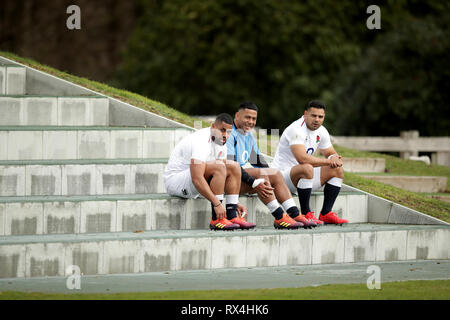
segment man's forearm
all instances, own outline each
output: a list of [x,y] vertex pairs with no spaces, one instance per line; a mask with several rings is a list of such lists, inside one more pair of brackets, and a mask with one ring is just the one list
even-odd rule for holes
[[329,159],[321,158],[309,155],[305,155],[301,157],[296,158],[298,159],[296,160],[301,164],[309,164],[313,166],[314,167],[328,166],[330,165],[330,161]]
[[330,166],[332,162],[330,159],[325,158],[321,158],[313,156],[307,153],[305,147],[302,145],[294,145],[292,146],[291,147],[291,151],[295,158],[299,164],[309,164],[313,166],[313,167]]

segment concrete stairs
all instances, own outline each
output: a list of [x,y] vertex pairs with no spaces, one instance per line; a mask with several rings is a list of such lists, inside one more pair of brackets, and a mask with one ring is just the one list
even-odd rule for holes
[[317,264],[331,264],[361,262],[405,261],[410,260],[439,259],[448,254],[448,228],[433,226],[404,226],[361,224],[354,224],[346,227],[330,226],[315,230],[277,231],[272,228],[259,228],[253,231],[219,232],[203,230],[156,230],[139,233],[125,232],[36,236],[11,236],[1,239],[2,278],[25,277],[64,276],[67,266],[74,265],[79,266],[83,274],[104,274],[216,269],[225,268],[242,268]]
[[[150,230],[191,230],[208,229],[211,211],[209,202],[202,198],[186,200],[164,194],[147,193],[137,194],[81,196],[36,196],[14,197],[0,197],[0,216],[4,222],[0,226],[1,235],[32,235],[69,233],[73,234],[103,232],[130,232]],[[351,192],[343,192],[335,208],[340,215],[349,219],[354,223],[364,223],[368,221],[367,212],[367,195]],[[273,219],[263,204],[255,196],[244,197],[240,201],[248,210],[248,219],[257,223],[259,227],[272,227]],[[312,197],[312,207],[320,207],[323,195],[316,192]]]
[[[208,230],[210,204],[203,198],[186,200],[166,195],[162,175],[171,151],[178,141],[193,129],[77,86],[27,67],[12,63],[0,58],[0,95],[0,231],[0,278],[66,276],[67,266],[78,265],[83,274],[105,274],[187,270],[205,270],[225,268],[239,268],[380,261],[402,261],[418,259],[450,259],[450,227],[446,223],[350,187],[344,187],[333,209],[353,223],[345,226],[325,226],[310,230],[274,230],[273,218],[256,196],[241,196],[240,201],[248,208],[248,220],[258,223],[257,229],[249,231],[217,232]],[[311,200],[312,209],[319,212],[323,199],[323,192],[313,192]]]

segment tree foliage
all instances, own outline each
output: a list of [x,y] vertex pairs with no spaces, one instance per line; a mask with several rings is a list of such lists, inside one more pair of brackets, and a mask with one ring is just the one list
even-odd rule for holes
[[[215,1],[193,0],[142,0],[140,4],[141,15],[123,56],[123,62],[118,73],[119,83],[124,87],[168,104],[182,111],[195,115],[228,112],[233,114],[240,102],[252,99],[260,108],[258,126],[283,129],[302,114],[305,106],[309,100],[321,98],[328,102],[327,125],[338,133],[365,134],[398,134],[398,128],[392,129],[396,122],[417,117],[417,121],[410,124],[422,124],[422,112],[445,102],[446,93],[442,92],[446,85],[440,82],[447,74],[438,66],[445,61],[449,41],[443,39],[447,29],[432,19],[446,9],[444,5],[424,5],[419,1],[386,1],[382,3],[382,31],[371,31],[366,28],[366,1],[309,0],[305,1],[283,0],[221,0]],[[399,108],[382,129],[374,125]],[[434,132],[424,130],[420,127],[421,135]],[[429,63],[421,58],[432,59],[432,68]],[[411,39],[411,32],[421,37]],[[428,41],[437,42],[431,49]]]
[[334,106],[331,124],[338,134],[345,135],[398,135],[399,131],[415,129],[420,131],[420,135],[441,136],[450,135],[450,61],[448,55],[450,51],[450,12],[446,11],[442,16],[427,17],[423,19],[407,16],[393,26],[393,30],[381,37],[353,64],[342,70],[331,91],[323,96],[326,101]]

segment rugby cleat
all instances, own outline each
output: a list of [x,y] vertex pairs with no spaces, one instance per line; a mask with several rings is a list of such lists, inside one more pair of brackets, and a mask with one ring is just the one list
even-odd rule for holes
[[279,229],[296,229],[300,227],[303,227],[303,223],[299,222],[298,222],[293,219],[286,213],[284,213],[281,219],[277,220],[274,220],[274,228]]
[[305,216],[306,219],[313,221],[316,225],[316,226],[320,226],[324,224],[324,222],[320,220],[315,217],[314,212],[308,212]]
[[221,219],[211,220],[210,225],[210,229],[213,230],[232,230],[239,229],[241,225],[233,223],[227,219],[225,218],[223,219]]
[[317,226],[317,224],[311,219],[306,218],[304,215],[300,214],[297,217],[293,218],[296,222],[298,222],[302,223],[304,228],[312,228]]
[[246,221],[247,220],[241,217],[236,217],[230,220],[229,221],[234,224],[238,224],[240,227],[240,229],[251,229],[255,227],[256,225],[257,224],[253,223]]
[[324,215],[320,214],[319,219],[325,223],[326,224],[337,224],[341,225],[349,222],[347,221],[349,220],[339,218],[337,214],[335,212],[331,212],[330,210],[330,212]]

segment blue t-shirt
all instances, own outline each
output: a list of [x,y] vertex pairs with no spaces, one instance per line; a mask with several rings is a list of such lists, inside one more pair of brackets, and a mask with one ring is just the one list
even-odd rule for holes
[[226,143],[228,156],[233,156],[235,161],[241,165],[239,166],[244,166],[248,161],[253,167],[257,167],[257,159],[256,155],[260,155],[256,140],[252,133],[250,132],[243,134],[236,128],[234,122],[232,132]]

